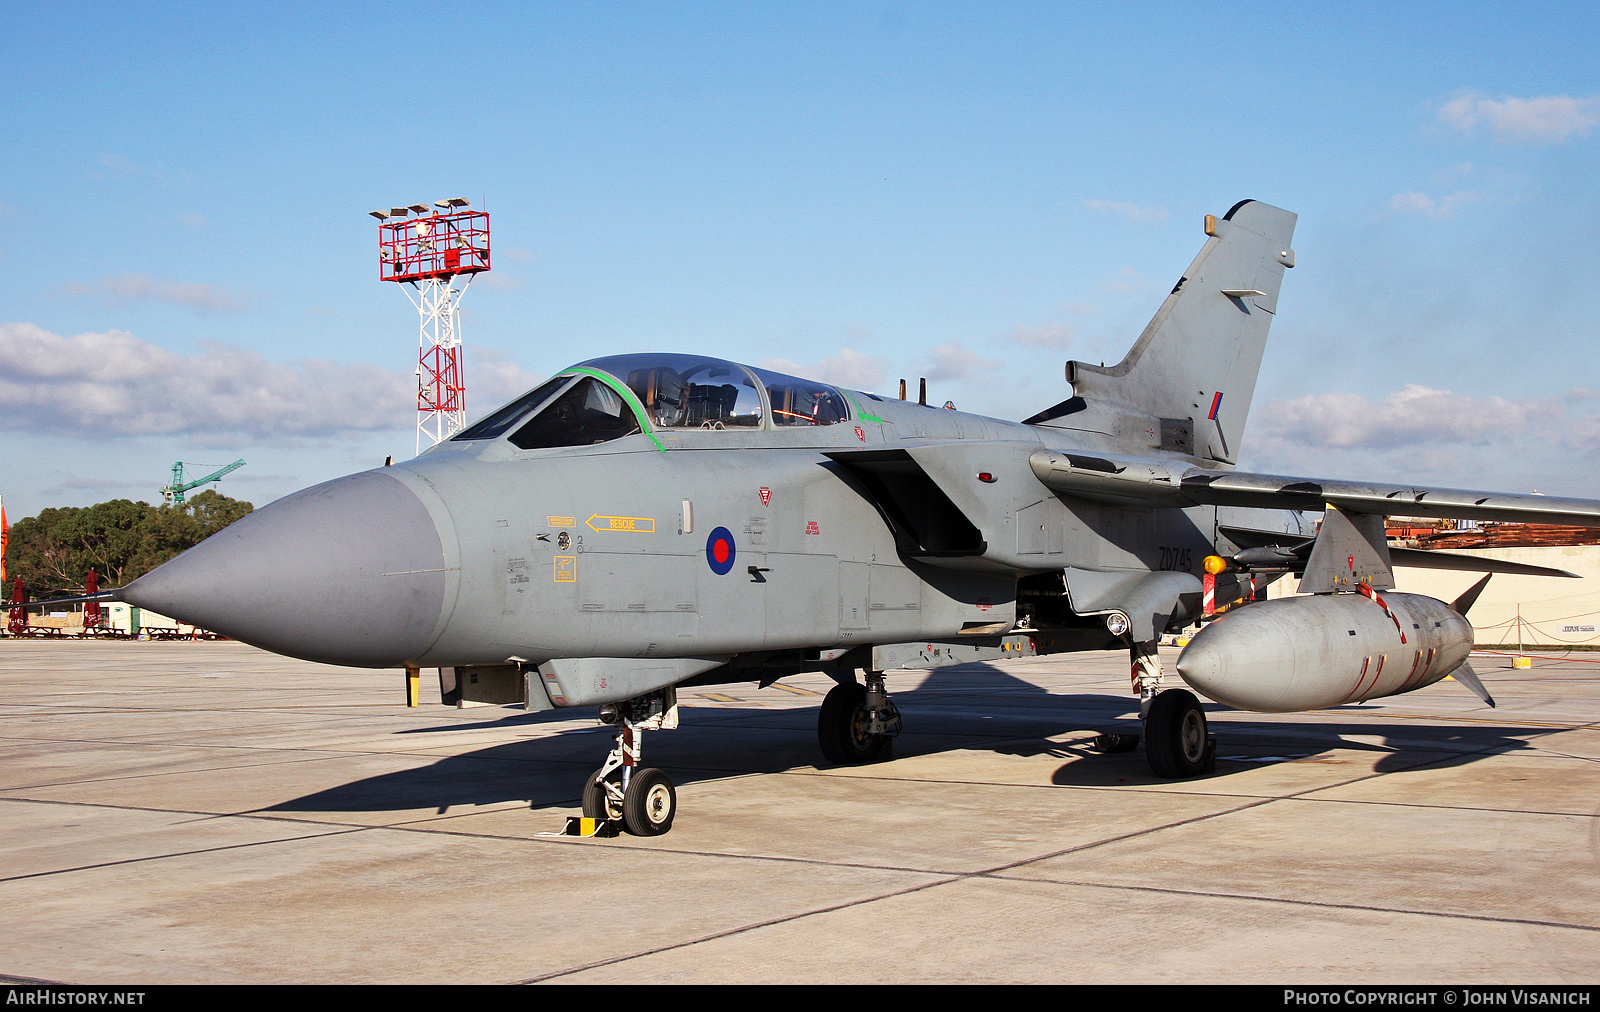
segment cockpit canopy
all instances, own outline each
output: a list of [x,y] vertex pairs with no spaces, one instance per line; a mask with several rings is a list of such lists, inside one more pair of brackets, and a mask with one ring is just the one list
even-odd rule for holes
[[646,354],[605,357],[584,363],[582,367],[601,370],[623,381],[643,405],[648,421],[656,428],[760,428],[764,414],[762,400],[755,379],[745,367],[723,360],[683,355]]
[[455,440],[495,439],[516,426],[508,441],[522,449],[589,445],[640,432],[646,426],[656,429],[757,430],[769,427],[823,426],[837,424],[849,418],[845,398],[832,386],[700,355],[637,354],[604,357],[579,364],[495,411],[455,436]]

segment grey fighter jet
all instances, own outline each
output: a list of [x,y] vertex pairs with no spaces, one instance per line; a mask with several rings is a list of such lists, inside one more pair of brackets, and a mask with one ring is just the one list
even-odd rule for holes
[[[1198,692],[1237,707],[1272,711],[1321,707],[1412,690],[1452,675],[1488,699],[1465,663],[1473,632],[1463,615],[1476,591],[1452,604],[1395,592],[1382,516],[1393,514],[1600,525],[1600,502],[1242,473],[1234,468],[1283,273],[1294,265],[1292,212],[1249,200],[1207,223],[1205,245],[1119,365],[1066,364],[1070,396],[1021,422],[1002,421],[689,354],[621,354],[577,364],[409,462],[331,480],[275,502],[109,596],[290,656],[345,665],[439,669],[444,701],[523,702],[530,709],[594,707],[619,729],[615,750],[583,786],[584,815],[651,836],[670,829],[677,801],[667,776],[641,765],[642,731],[676,726],[676,688],[822,671],[838,682],[819,708],[820,751],[835,764],[879,760],[901,725],[884,672],[1079,650],[1127,649],[1150,766],[1161,777],[1189,776],[1209,769],[1215,746],[1196,695],[1168,684],[1156,650],[1160,636],[1203,618],[1207,593],[1227,613],[1198,633],[1178,660],[1178,674]],[[1297,574],[1308,596],[1239,605],[1266,579]],[[1405,563],[1569,575],[1430,552]],[[1105,734],[1098,744],[1109,751],[1137,747],[1141,736]],[[1320,526],[1301,521],[1305,510],[1323,512]]]

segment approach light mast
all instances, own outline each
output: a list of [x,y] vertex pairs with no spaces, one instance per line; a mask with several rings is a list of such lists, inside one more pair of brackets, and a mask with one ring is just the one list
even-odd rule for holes
[[419,337],[416,453],[448,438],[465,427],[465,387],[460,352],[459,302],[475,274],[490,270],[489,214],[473,210],[465,198],[435,201],[432,208],[422,203],[369,212],[379,220],[380,279],[411,286],[406,294],[420,313]]

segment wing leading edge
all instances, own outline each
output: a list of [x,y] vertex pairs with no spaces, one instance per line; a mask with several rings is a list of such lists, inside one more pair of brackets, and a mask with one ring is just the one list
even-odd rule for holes
[[1328,504],[1355,513],[1600,527],[1600,501],[1594,500],[1329,479],[1317,479],[1198,468],[1168,459],[1124,458],[1041,449],[1030,456],[1029,465],[1042,483],[1054,492],[1128,505],[1161,506],[1208,505],[1322,511]]

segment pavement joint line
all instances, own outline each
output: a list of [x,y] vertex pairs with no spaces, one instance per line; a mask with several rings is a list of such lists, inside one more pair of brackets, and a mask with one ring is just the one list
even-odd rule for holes
[[[1174,795],[1185,797],[1248,798],[1262,799],[1260,795],[1221,791],[1198,791],[1163,788],[1163,784],[1193,784],[1205,782],[1197,779],[1164,781],[1147,784],[1114,784],[1096,785],[1024,784],[1000,781],[960,780],[903,777],[887,778],[820,770],[808,771],[802,767],[769,775],[788,775],[913,784],[919,783],[958,786],[983,786],[1055,791],[1068,790],[1132,792],[1159,795]],[[1399,770],[1377,771],[1347,781],[1310,788],[1292,795],[1274,795],[1262,800],[1289,800],[1299,798],[1308,793],[1334,789],[1358,782],[1362,779],[1407,771],[1435,762],[1442,762],[1477,753],[1448,753],[1439,758]]]
[[[201,774],[232,770],[258,769],[304,763],[329,761],[341,758],[340,754],[289,758],[274,762],[254,763],[218,766],[202,768],[131,774],[119,776],[107,776],[68,781],[61,781],[12,787],[0,787],[0,791],[28,791],[53,788],[82,786],[93,784]],[[380,755],[408,755],[405,753],[376,753]],[[448,758],[452,757],[422,756],[413,758]]]
[[[109,739],[0,738],[0,743],[8,742],[46,744],[141,746],[155,748],[194,749],[222,749],[246,751],[299,753],[303,752],[328,753],[318,758],[333,758],[353,756],[404,756],[439,759],[476,759],[487,762],[565,762],[577,764],[578,760],[569,760],[504,756],[481,756],[471,753],[464,755],[441,755],[435,752],[406,749],[387,750],[383,749],[291,747],[287,746],[219,744],[198,742],[159,742]],[[492,744],[499,746],[518,744],[529,741],[543,741],[547,738],[518,738],[512,741],[498,741]]]
[[[1163,788],[1161,784],[1069,785],[978,780],[960,780],[920,777],[884,777],[825,770],[813,767],[796,767],[780,770],[722,770],[709,766],[698,766],[708,772],[721,775],[704,779],[717,782],[760,776],[786,776],[880,782],[1055,791],[1073,790],[1134,792],[1148,794],[1178,794],[1185,797],[1252,798],[1259,796],[1225,791],[1181,791]],[[331,754],[282,759],[274,762],[145,773],[6,787],[0,787],[0,791],[26,791],[160,777],[200,774],[225,770],[251,769],[330,760],[352,756],[374,756],[440,760],[525,763],[534,762],[587,766],[587,761],[552,759],[526,759],[514,757],[446,756],[405,751],[385,751],[276,749],[280,751],[317,751]],[[1434,760],[1421,762],[1405,769],[1414,769],[1466,755],[1508,754],[1499,745],[1485,750],[1448,753]],[[1408,807],[1470,810],[1470,806],[1412,805]],[[272,751],[268,747],[199,745],[204,748],[217,747]],[[1311,789],[1315,792],[1334,789],[1359,781],[1353,780]],[[115,744],[153,744],[157,747],[182,747],[163,743],[133,743],[111,742]],[[1575,756],[1570,758],[1593,762],[1600,761]],[[104,742],[78,741],[78,745]],[[1395,771],[1383,771],[1373,775],[1387,775]],[[1570,814],[1566,813],[1530,813],[1535,814]],[[1308,799],[1334,801],[1343,799]]]
[[1596,932],[1600,932],[1600,925],[1451,911],[1436,911],[1352,903],[1297,899],[1263,895],[1182,889],[1134,884],[1052,879],[1023,876],[997,876],[996,880],[1122,891],[1130,891],[1181,896],[1266,903],[1317,908],[1502,923]]
[[[310,834],[304,837],[298,837],[290,839],[309,839],[375,829],[383,829],[387,828],[398,829],[404,832],[442,832],[438,830],[425,830],[418,824],[426,822],[436,822],[440,820],[416,820],[408,824],[373,825],[364,824],[333,823],[316,820],[293,819],[282,816],[253,813],[230,813],[196,812],[191,814],[215,818],[228,817],[255,818],[267,821],[280,821],[324,827],[332,826],[341,828],[329,832]],[[1319,798],[1305,796],[1311,794],[1332,789],[1398,771],[1384,771],[1350,779],[1340,784],[1317,787],[1290,795],[1258,799],[1251,804],[1240,806],[1231,811],[1243,811],[1266,805],[1278,800],[1289,800],[1332,801],[1339,802],[1341,799]],[[968,873],[945,873],[931,872],[925,869],[890,869],[881,865],[863,864],[854,864],[848,866],[881,871],[901,871],[917,874],[940,874],[951,876],[950,882],[989,874],[996,878],[1007,879],[1018,878],[984,871]],[[1410,769],[1420,768],[1439,763],[1447,762],[1457,759],[1462,755],[1477,755],[1504,754],[1508,749],[1501,746],[1492,746],[1488,748],[1449,753],[1434,759],[1414,764],[1405,768]],[[797,859],[758,855],[735,855],[711,853],[700,851],[677,851],[704,857],[723,857],[746,858],[761,860],[777,860],[802,861],[806,859]],[[1475,723],[1514,724],[1527,727],[1537,726],[1550,727],[1560,727],[1570,729],[1592,729],[1593,725],[1589,724],[1575,726],[1548,724],[1536,724],[1532,722],[1498,721],[1465,721]],[[448,835],[471,836],[499,839],[521,839],[525,842],[532,842],[520,837],[503,837],[492,834],[470,833],[455,831],[443,831]],[[1558,922],[1514,920],[1515,923],[1546,924],[1557,927],[1576,927],[1582,930],[1600,930],[1581,926],[1568,925]],[[733,775],[740,777],[752,777],[772,774],[765,771],[755,771]],[[1247,900],[1258,899],[1267,902],[1294,902],[1265,897],[1247,897],[1240,897]],[[970,781],[927,781],[901,781],[905,782],[937,782],[961,785],[970,784]],[[488,814],[468,811],[447,817],[451,819],[460,818],[475,814]],[[1013,868],[1043,859],[1036,857],[1012,864]],[[752,925],[742,929],[737,929],[733,932],[724,932],[712,937],[722,937],[730,933],[735,933],[739,930],[748,930],[761,925]],[[378,752],[369,754],[388,755],[412,755],[413,753]],[[1429,916],[1428,912],[1399,910],[1392,912],[1408,913]],[[1426,717],[1422,719],[1450,722],[1451,718],[1435,717]],[[1115,788],[1121,790],[1139,790],[1140,788],[1127,785],[1122,785]],[[249,711],[230,710],[226,712],[273,712],[271,709],[260,711],[253,709]],[[164,745],[167,743],[141,743],[115,742],[115,744],[153,744]],[[1062,789],[1055,785],[1037,785],[1046,789]],[[818,774],[792,770],[783,772],[800,773],[804,775],[816,775]],[[1396,804],[1392,802],[1352,802],[1356,803],[1385,804]],[[1218,817],[1232,812],[1212,813],[1209,817]],[[565,975],[578,971],[574,970],[565,970],[556,975]],[[994,786],[1032,786],[1034,785],[994,784]],[[1432,914],[1432,916],[1472,916],[1470,915]],[[928,883],[918,888],[928,888],[941,883]],[[808,862],[820,864],[837,864],[837,862]],[[795,918],[790,917],[771,922],[776,923]],[[1550,813],[1569,817],[1571,813]],[[1163,827],[1155,827],[1144,832],[1152,832]],[[328,714],[329,718],[341,716],[341,714]],[[639,953],[635,955],[621,958],[638,958]],[[154,712],[169,713],[173,711],[162,710]],[[392,704],[377,704],[387,708]],[[626,848],[631,852],[641,848]],[[1017,740],[1015,737],[998,740]],[[171,811],[159,809],[148,809],[154,811]],[[344,716],[349,716],[347,705]],[[1454,722],[1464,722],[1457,717]],[[125,806],[101,806],[114,808]],[[150,860],[156,857],[140,859],[141,860]],[[1084,787],[1079,789],[1100,789]],[[37,802],[41,803],[61,803],[59,802]],[[1411,807],[1432,807],[1412,805]],[[682,947],[680,945],[668,947],[673,948]],[[1368,714],[1364,716],[1374,716],[1378,714]],[[763,729],[771,725],[763,724]],[[32,800],[30,799],[9,799],[13,800]],[[261,841],[266,843],[281,841]],[[616,962],[621,960],[609,960],[608,962]],[[1112,887],[1102,885],[1099,887],[1108,888]],[[1582,759],[1585,757],[1568,757]],[[1356,907],[1356,909],[1368,909],[1361,907]],[[1085,885],[1096,885],[1091,882]],[[901,890],[903,892],[917,890]],[[1208,795],[1192,795],[1196,796],[1210,796]],[[614,848],[620,851],[624,848]],[[857,902],[871,902],[869,900]],[[1484,919],[1498,919],[1485,917]],[[690,942],[682,944],[694,944]],[[1376,910],[1381,908],[1370,908]],[[806,916],[802,914],[795,916]]]
[[[339,827],[344,830],[381,830],[394,828],[412,832],[422,832],[405,828],[433,820],[413,820],[403,823],[357,823],[299,817],[273,812],[267,809],[250,809],[222,812],[187,809],[162,808],[145,805],[113,804],[95,801],[79,801],[6,796],[0,795],[0,801],[31,804],[104,809],[119,811],[195,816],[203,820],[232,818],[299,825]],[[526,837],[480,833],[458,833],[441,834],[513,841],[527,841]],[[441,816],[439,821],[474,814],[490,814],[487,812],[465,812],[458,816]],[[509,809],[499,808],[492,811],[504,811]],[[328,834],[310,834],[314,837]]]
[[338,752],[342,750],[322,748],[195,742],[169,742],[132,739],[57,738],[31,737],[7,737],[4,741],[55,745],[114,746],[138,746],[156,748],[202,749],[215,749],[239,751],[323,752]]
[[505,983],[520,985],[532,984],[667,952],[674,951],[810,917],[834,912],[870,903],[916,893],[961,879],[947,878],[940,881],[920,884],[871,897],[850,901],[723,930],[680,942],[659,946],[652,949],[609,958],[528,978],[510,981]]
[[[187,814],[209,819],[235,818],[313,826],[334,826],[349,830],[385,830],[512,842],[574,846],[593,845],[591,841],[557,835],[527,837],[517,835],[426,827],[461,818],[523,809],[504,807],[394,823],[374,824],[300,818],[263,809],[217,812],[76,801],[11,797],[0,797],[0,801],[173,814]],[[991,869],[967,871],[832,860],[776,854],[738,854],[678,848],[615,845],[601,849],[625,853],[644,852],[740,861],[755,861],[950,877],[969,877],[987,874]],[[1149,833],[1169,826],[1157,826],[1145,831]],[[331,834],[310,834],[310,838]],[[573,804],[560,807],[577,807],[575,798]],[[1045,858],[1029,858],[1022,863]],[[1003,870],[1013,865],[996,866]]]
[[[427,759],[478,759],[488,762],[513,762],[518,763],[556,761],[577,764],[577,760],[552,760],[503,756],[440,756],[432,752],[417,752],[409,750],[388,750],[345,748],[288,748],[280,746],[222,744],[201,742],[157,742],[115,739],[56,739],[27,737],[4,739],[23,742],[67,743],[82,745],[102,744],[164,748],[228,749],[247,751],[312,752],[328,754],[310,759],[287,759],[280,763],[258,764],[269,765],[353,756],[399,756]],[[63,786],[156,776],[167,776],[209,771],[204,769],[131,775],[123,777],[106,777],[46,784],[37,784],[15,789],[37,789],[41,787]],[[1512,745],[1498,744],[1478,749],[1466,749],[1445,754],[1449,758],[1465,755],[1502,754],[1517,751]],[[1013,737],[1004,737],[957,746],[962,748],[1014,741],[1051,740]],[[973,784],[973,781],[955,781],[920,778],[895,778],[904,783],[928,783]],[[1044,789],[1059,789],[1059,785],[1015,785],[996,782],[976,782],[993,786],[1026,786]],[[778,774],[820,775],[825,771],[808,772],[803,768],[773,771]],[[1148,790],[1150,785],[1118,785],[1118,789]],[[521,735],[516,741],[546,740],[546,735],[531,739]],[[1392,754],[1399,751],[1398,747],[1375,747]],[[1566,756],[1584,761],[1600,761],[1577,756]],[[253,768],[249,766],[216,767],[226,769]],[[1244,796],[1218,791],[1218,796]],[[764,771],[747,772],[750,775],[761,775]],[[850,775],[828,772],[830,776]],[[882,779],[877,777],[863,777],[858,779]],[[1060,743],[1069,747],[1071,743]]]
[[[1317,786],[1257,800],[1251,803],[1217,812],[1204,814],[1172,823],[1062,850],[1058,852],[1014,862],[974,874],[992,874],[1070,854],[1077,853],[1156,832],[1220,818],[1283,801],[1303,800],[1306,795],[1344,787],[1393,774],[1397,771],[1375,771],[1350,778],[1338,783]],[[1404,769],[1415,769],[1456,758],[1452,755],[1418,763]]]
[[[90,704],[44,703],[8,703],[5,707],[35,711],[39,710],[54,711],[43,715],[73,715],[85,713],[151,713],[163,715],[180,714],[241,713],[271,713],[290,710],[346,710],[358,708],[365,710],[377,709],[390,710],[401,708],[401,704],[392,703],[273,705],[246,707],[189,707],[167,708],[160,707],[98,706]],[[446,719],[444,714],[424,716],[424,719]],[[327,713],[326,716],[348,716],[348,713]]]
[[[196,816],[205,819],[241,819],[320,827],[336,827],[336,831],[282,839],[289,841],[344,835],[350,832],[391,830],[400,832],[539,845],[552,844],[573,846],[592,845],[591,841],[557,835],[524,836],[448,829],[424,829],[426,825],[472,816],[521,809],[503,808],[387,824],[355,823],[299,818],[262,809],[220,812],[47,799],[0,797],[0,801],[21,803]],[[741,861],[759,861],[950,877],[965,874],[959,871],[941,870],[859,862],[847,862],[781,855],[737,854],[679,848],[613,846],[598,848],[622,856],[642,852]],[[135,860],[155,860],[165,856],[184,856],[176,853],[168,855],[153,855]],[[268,844],[280,841],[268,840],[259,843]]]
[[1262,806],[1278,799],[1267,798],[1221,812],[1213,813],[1115,836],[1107,839],[970,872],[952,872],[941,876],[941,880],[874,896],[760,922],[645,951],[612,958],[581,966],[513,982],[522,984],[535,983],[695,945],[815,915],[828,913],[902,896],[948,884],[980,878],[1004,879],[998,872],[1024,866],[1039,861],[1126,840],[1172,828]]
[[[1381,711],[1376,712],[1363,712],[1363,716],[1379,717],[1390,719],[1425,720],[1435,722],[1460,723],[1484,725],[1538,728],[1553,728],[1565,730],[1600,730],[1600,721],[1571,724],[1551,722],[1508,720],[1502,719],[1449,716]],[[1341,712],[1336,710],[1317,710],[1304,712],[1335,715]]]
[[[829,860],[781,854],[742,854],[679,848],[632,846],[625,844],[599,848],[618,855],[643,853],[744,862],[761,862],[877,872],[901,873],[953,879],[971,874],[957,870],[904,866],[856,861]],[[513,836],[452,830],[424,830],[422,821],[370,827],[376,829],[392,829],[413,833],[432,833],[474,839],[488,839],[563,846],[594,846],[593,841],[559,834],[540,835],[531,837]]]
[[[463,812],[458,815],[383,824],[337,822],[293,817],[288,815],[272,814],[263,809],[250,809],[233,812],[210,812],[197,810],[160,808],[149,806],[107,804],[102,802],[31,798],[0,795],[0,801],[105,808],[116,810],[145,811],[213,817],[239,817],[313,825],[334,825],[365,829],[379,829],[392,828],[410,832],[423,832],[426,830],[409,828],[439,821],[486,813],[476,812]],[[1312,787],[1290,794],[1263,798],[1255,797],[1250,803],[1231,809],[1148,829],[1140,832],[1152,832],[1210,818],[1241,811],[1283,800],[1304,800],[1338,802],[1342,799],[1321,799],[1309,797],[1310,795],[1389,775],[1400,771],[1376,771],[1336,783]],[[663,848],[650,848],[654,851],[691,855],[716,856],[834,865],[840,863],[769,855],[717,855],[699,851],[686,851]],[[1110,788],[1051,785],[1033,785],[992,782],[978,782],[979,786],[1019,787],[1028,789],[1105,791]],[[771,775],[822,776],[822,771],[787,770],[775,774],[761,771],[749,771],[716,778],[719,782],[729,780]],[[1091,843],[997,867],[986,871],[1002,870],[1039,860],[1043,860],[1099,845]],[[895,783],[933,783],[957,786],[973,786],[973,781],[959,781],[912,779],[901,779]],[[1179,792],[1183,797],[1207,797],[1234,798],[1251,796],[1211,792]],[[1415,769],[1457,758],[1458,752],[1417,763],[1405,769]],[[457,833],[457,835],[510,840],[528,840],[524,837],[481,833]],[[1158,794],[1173,793],[1166,791],[1153,791],[1142,785],[1117,785],[1116,790],[1132,790]],[[847,779],[878,780],[882,778],[844,774],[829,774]],[[535,838],[537,842],[565,841],[559,837]],[[842,866],[872,868],[882,867],[877,865],[851,864]],[[970,873],[951,872],[947,874],[985,874],[986,869]],[[549,808],[574,807],[557,803],[545,806]],[[1130,837],[1123,835],[1104,842],[1116,842]],[[11,792],[38,788],[10,788]],[[319,760],[307,759],[288,762],[306,762]],[[47,786],[74,786],[69,784]],[[1566,816],[1571,813],[1554,813]],[[923,871],[918,869],[904,869],[912,871]],[[577,799],[561,799],[569,802]]]
[[217,846],[186,851],[169,852],[65,868],[0,877],[0,883],[7,883],[148,862],[236,850],[266,845],[312,840],[361,832],[371,827],[343,827],[338,824],[331,824],[330,832],[310,833],[300,836]]
[[1600,763],[1600,757],[1582,756],[1546,748],[1537,748],[1519,753],[1523,755],[1544,755],[1575,760],[1585,762]]
[[[1022,880],[999,873],[1055,858],[1129,840],[1174,828],[1211,820],[1266,806],[1278,801],[1297,799],[1308,790],[1275,797],[1259,799],[1230,809],[1131,832],[1053,852],[967,873],[953,873],[937,881],[848,902],[755,923],[648,950],[606,959],[513,982],[523,984],[536,983],[685,948],[809,917],[895,898],[953,883],[985,878],[1000,881]],[[1389,772],[1373,772],[1332,786],[1344,786],[1381,776],[1388,776]],[[1527,923],[1540,924],[1545,922],[1493,918],[1483,914],[1484,920],[1507,920],[1511,923]],[[1569,927],[1564,924],[1552,923],[1557,927]],[[1326,790],[1328,785],[1311,790]]]
[[1492,808],[1470,805],[1431,804],[1416,802],[1402,802],[1368,799],[1325,798],[1303,795],[1286,800],[1320,804],[1342,804],[1405,808],[1429,811],[1457,811],[1493,814],[1543,816],[1565,818],[1600,818],[1600,814],[1524,809]]
[[[769,775],[781,775],[864,781],[895,784],[925,784],[964,787],[969,786],[1051,791],[1074,790],[1097,792],[1112,790],[1116,791],[1168,796],[1234,798],[1260,798],[1260,795],[1221,791],[1188,791],[1162,788],[1161,783],[1143,784],[1069,785],[1049,783],[1028,784],[998,781],[940,779],[921,777],[876,777],[820,770],[792,769]],[[1165,783],[1197,783],[1192,781],[1168,781]]]
[[[911,894],[940,886],[982,878],[1008,880],[997,873],[1057,857],[1119,842],[1180,826],[1233,814],[1270,804],[1280,798],[1266,798],[1223,811],[1139,830],[1053,852],[970,872],[953,872],[942,875],[940,880],[856,900],[725,930],[685,941],[512,982],[523,984],[536,983],[589,970],[688,947],[816,915],[828,913]],[[865,866],[874,870],[889,870],[874,866]],[[832,864],[811,861],[806,863]]]
[[10,787],[0,786],[0,792],[12,792],[83,786],[95,784],[209,773],[233,770],[259,769],[303,763],[325,761],[333,757],[318,757],[290,758],[275,762],[229,765],[192,769],[97,777],[79,780],[51,782]]

